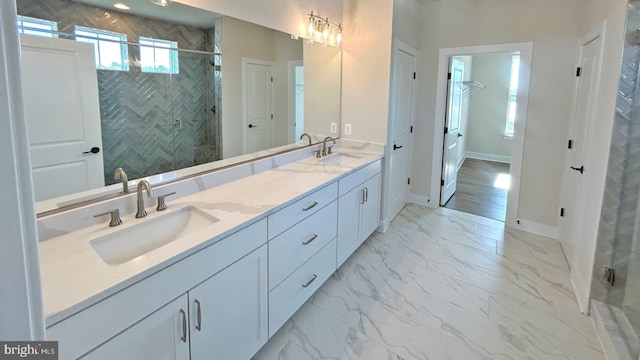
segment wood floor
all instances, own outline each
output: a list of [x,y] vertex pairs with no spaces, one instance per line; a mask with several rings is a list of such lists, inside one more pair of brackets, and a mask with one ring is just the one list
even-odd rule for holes
[[509,164],[473,159],[466,159],[457,174],[457,191],[444,207],[501,221],[505,221],[507,196],[507,190],[497,188],[493,185],[498,175],[502,173],[509,174]]

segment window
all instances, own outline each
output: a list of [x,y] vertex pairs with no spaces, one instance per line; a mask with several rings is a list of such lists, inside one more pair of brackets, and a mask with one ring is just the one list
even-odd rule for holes
[[28,17],[24,16],[18,16],[17,19],[18,33],[28,35],[39,36],[52,38],[57,36],[56,31],[57,33],[57,23],[53,21]]
[[76,41],[94,44],[94,48],[96,65],[97,69],[124,71],[129,70],[127,45],[123,43],[127,41],[126,35],[102,30],[75,26]]
[[172,74],[179,74],[178,51],[169,49],[177,49],[177,42],[173,41],[155,39],[140,37],[140,56],[141,72],[148,72]]
[[504,136],[508,137],[513,137],[514,133],[514,128],[517,106],[517,98],[519,77],[520,63],[520,55],[513,55],[511,65],[511,70],[509,92],[509,97],[507,117]]

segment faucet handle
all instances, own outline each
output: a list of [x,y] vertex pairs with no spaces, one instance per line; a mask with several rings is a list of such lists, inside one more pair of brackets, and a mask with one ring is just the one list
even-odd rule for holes
[[176,192],[173,192],[158,196],[158,203],[156,209],[158,211],[162,211],[167,209],[166,203],[165,202],[165,198],[176,194]]
[[316,150],[312,151],[313,155],[314,153],[316,158],[321,158],[321,150]]
[[112,227],[118,226],[122,224],[122,221],[120,217],[119,210],[120,209],[115,209],[110,211],[96,215],[95,214],[94,218],[102,217],[101,216],[109,215],[111,216],[109,226]]
[[332,154],[332,147],[334,146],[328,146],[328,150],[327,152],[328,156],[330,154]]

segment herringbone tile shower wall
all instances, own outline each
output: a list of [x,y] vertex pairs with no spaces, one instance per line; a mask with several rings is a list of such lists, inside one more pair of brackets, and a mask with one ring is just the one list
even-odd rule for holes
[[[209,63],[214,56],[179,52],[179,74],[173,75],[140,72],[138,46],[130,45],[128,50],[130,67],[129,71],[98,70],[98,81],[103,143],[105,179],[106,184],[114,184],[113,175],[115,168],[122,167],[132,179],[195,165],[220,159],[220,144],[219,105],[215,113],[211,110],[216,102],[214,70]],[[137,43],[140,36],[177,41],[179,48],[197,50],[214,51],[213,31],[134,16],[82,4],[67,0],[17,0],[18,14],[27,16],[56,21],[60,32],[73,33],[75,25],[106,30],[126,34],[128,42]],[[181,126],[175,126],[175,119],[180,119]]]
[[[637,251],[638,243],[637,224],[640,189],[640,98],[640,94],[637,90],[640,65],[640,45],[636,44],[632,37],[626,37],[618,94],[603,203],[599,229],[591,292],[593,298],[624,309],[628,316],[632,307],[640,315],[640,281],[633,278],[634,266],[636,272],[638,266]],[[629,7],[626,34],[634,34],[640,27],[640,10],[637,6]],[[610,287],[603,278],[603,270],[606,266],[616,270],[616,284]],[[640,316],[636,320],[629,318],[640,331]]]

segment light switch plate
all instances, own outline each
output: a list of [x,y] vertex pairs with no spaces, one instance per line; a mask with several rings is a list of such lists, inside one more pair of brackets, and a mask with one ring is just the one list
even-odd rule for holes
[[345,123],[345,135],[351,135],[352,133],[352,125],[347,123],[346,125]]
[[330,131],[332,134],[336,134],[338,131],[338,126],[336,122],[332,122],[330,126]]

